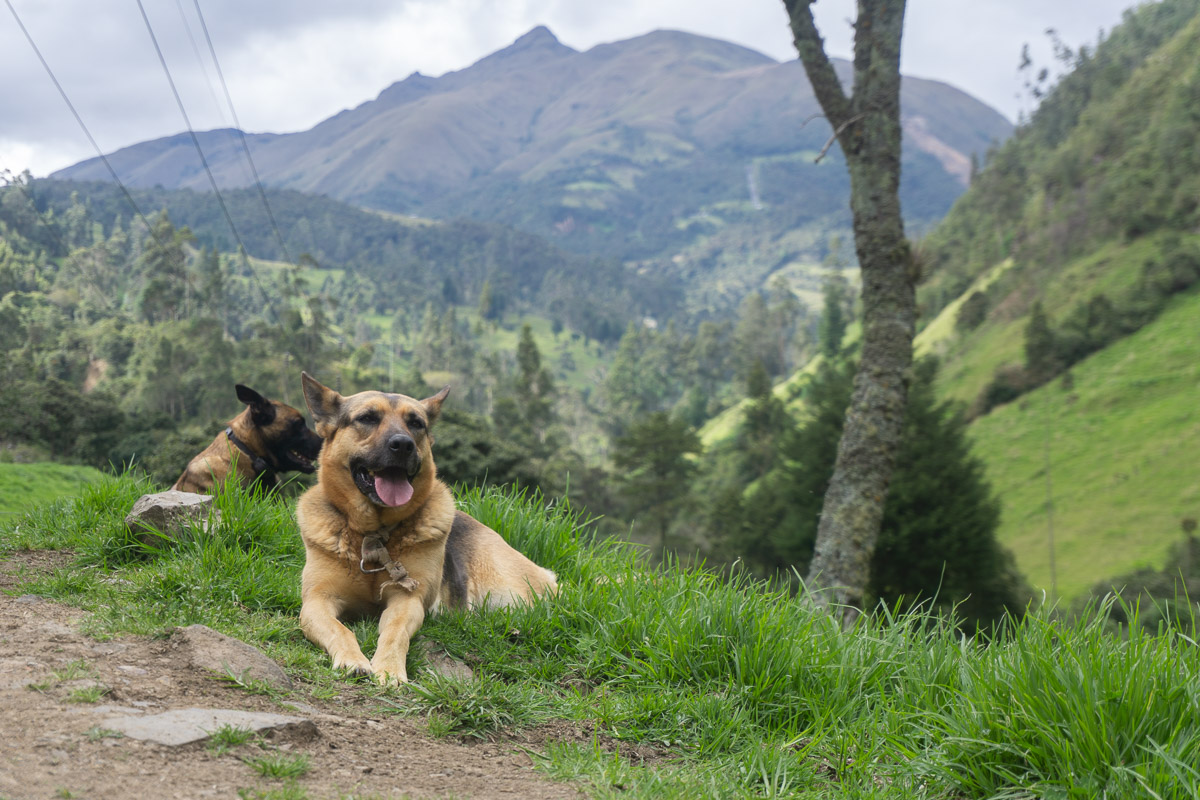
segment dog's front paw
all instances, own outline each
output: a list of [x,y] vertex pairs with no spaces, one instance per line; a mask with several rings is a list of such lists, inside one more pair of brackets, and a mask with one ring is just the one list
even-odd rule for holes
[[372,663],[374,677],[379,684],[387,686],[397,686],[408,682],[407,672],[404,664],[380,660]]
[[333,657],[333,668],[347,671],[353,675],[370,675],[375,672],[370,662],[363,655],[358,654],[354,656],[346,657],[340,655]]
[[398,587],[410,593],[415,593],[419,585],[417,581],[409,576],[388,581],[382,584],[379,589],[379,599],[382,603],[386,591],[392,587]]

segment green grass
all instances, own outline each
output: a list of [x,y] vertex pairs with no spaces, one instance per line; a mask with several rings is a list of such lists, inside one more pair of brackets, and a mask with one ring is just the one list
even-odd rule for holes
[[[85,660],[79,659],[70,662],[60,670],[56,670],[47,678],[41,681],[26,684],[27,689],[43,692],[70,681],[91,678],[94,674],[92,669]],[[107,688],[97,686],[84,689],[75,689],[68,699],[73,702],[95,702],[109,691]],[[90,697],[97,689],[101,690],[94,697]]]
[[1077,596],[1099,580],[1142,566],[1161,567],[1169,545],[1180,538],[1180,519],[1200,515],[1200,482],[1196,481],[1200,436],[1197,390],[1200,385],[1200,294],[1178,297],[1156,321],[1071,368],[1070,389],[1059,379],[976,421],[970,429],[975,453],[985,461],[988,476],[1005,506],[998,538],[1015,551],[1020,569],[1037,587],[1050,588],[1046,464],[1049,457],[1058,591],[1065,598]]
[[516,692],[506,684],[485,673],[478,680],[462,681],[433,676],[411,686],[412,696],[407,703],[397,707],[408,713],[422,714],[429,719],[429,732],[436,736],[454,736],[485,739],[501,730],[523,728],[551,717],[550,709],[545,697],[532,688],[525,692]]
[[304,775],[310,770],[310,762],[308,756],[304,754],[289,755],[282,753],[275,753],[265,756],[245,759],[246,763],[255,769],[261,776],[274,779],[294,779]]
[[[297,629],[300,545],[290,507],[282,500],[255,497],[232,485],[215,498],[223,519],[210,537],[188,537],[164,551],[146,551],[128,540],[120,516],[146,487],[126,477],[101,481],[69,505],[30,512],[0,531],[0,556],[22,547],[71,547],[76,563],[14,591],[33,591],[90,609],[95,633],[156,633],[197,620],[261,647],[284,666],[312,696],[351,695],[373,714],[396,713],[427,718],[433,733],[460,738],[490,738],[555,721],[585,732],[583,739],[535,748],[535,762],[551,777],[574,782],[594,797],[982,798],[987,797],[1194,797],[1200,746],[1200,660],[1193,627],[1150,636],[1135,625],[1124,637],[1112,635],[1101,622],[1059,623],[1042,613],[1015,624],[989,644],[962,638],[947,621],[927,616],[866,618],[849,633],[818,609],[739,577],[731,581],[674,564],[648,569],[631,545],[593,539],[568,506],[496,490],[470,491],[460,497],[461,506],[560,577],[559,597],[527,607],[436,615],[419,632],[410,665],[414,686],[389,690],[338,674]],[[425,671],[421,651],[428,640],[473,666],[477,682],[437,679]],[[252,762],[266,777],[296,780],[304,771],[296,760],[280,756]],[[374,647],[376,626],[369,622],[353,626],[368,652]],[[628,758],[632,747],[651,758]]]
[[[807,413],[803,398],[803,389],[820,367],[824,357],[819,353],[771,389],[774,395],[783,401],[795,420],[801,422],[807,419]],[[708,420],[698,431],[701,442],[707,450],[733,437],[738,432],[750,401],[744,398]],[[847,348],[856,346],[861,336],[861,323],[853,322],[848,327],[843,342]]]
[[224,725],[211,733],[206,743],[206,749],[215,754],[219,755],[249,742],[254,739],[256,734],[253,730],[230,725]]
[[276,787],[264,790],[244,788],[239,790],[238,797],[242,800],[310,800],[311,797],[304,788],[294,783],[288,783],[281,787]]
[[97,726],[93,726],[85,732],[89,742],[94,742],[109,738],[123,738],[124,734],[118,731]]
[[955,340],[957,316],[963,304],[968,297],[978,291],[985,291],[1009,269],[1013,266],[1013,259],[1007,259],[979,277],[956,299],[943,308],[934,319],[930,321],[919,331],[914,340],[914,356],[919,357],[930,354],[944,355],[946,348]]
[[48,462],[32,463],[0,463],[0,513],[6,514],[19,511],[63,497],[78,494],[83,487],[99,480],[104,474],[91,467],[68,465]]
[[72,690],[67,697],[68,702],[86,704],[93,704],[98,702],[104,697],[108,695],[111,691],[108,687],[97,685],[95,686],[83,687]]

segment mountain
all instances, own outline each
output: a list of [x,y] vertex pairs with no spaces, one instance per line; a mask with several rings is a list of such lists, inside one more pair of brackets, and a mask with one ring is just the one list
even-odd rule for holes
[[[661,31],[579,52],[560,43],[548,29],[539,26],[510,45],[465,69],[434,78],[417,73],[384,89],[376,99],[336,115],[303,132],[249,136],[258,170],[268,185],[329,196],[380,210],[445,218],[462,216],[507,224],[544,236],[574,252],[653,262],[653,269],[679,274],[720,270],[725,253],[767,246],[771,257],[753,271],[755,281],[795,259],[818,265],[826,255],[829,231],[848,228],[848,182],[836,148],[821,165],[812,162],[830,135],[799,61],[782,63],[738,45],[676,31]],[[902,89],[905,142],[903,198],[910,223],[923,228],[940,217],[966,186],[972,159],[1009,134],[1011,126],[1000,114],[950,86],[907,77]],[[116,171],[130,186],[207,189],[209,184],[188,135],[178,135],[125,148],[108,156]],[[221,186],[242,187],[251,183],[235,130],[202,132],[200,142]],[[96,158],[58,172],[52,177],[104,181],[108,175]],[[781,242],[786,233],[809,228],[811,235]],[[850,80],[850,63],[837,62],[843,80]]]

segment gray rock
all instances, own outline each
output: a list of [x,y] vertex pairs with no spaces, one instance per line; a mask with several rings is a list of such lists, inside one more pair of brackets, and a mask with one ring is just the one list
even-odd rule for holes
[[277,689],[291,689],[293,685],[291,680],[277,664],[258,649],[246,643],[213,630],[203,625],[196,624],[181,628],[177,628],[171,640],[183,653],[188,663],[197,668],[211,670],[224,675],[230,674],[244,680],[263,681]]
[[219,522],[220,512],[212,508],[213,500],[212,496],[172,490],[144,495],[138,499],[125,519],[126,526],[147,546],[160,546],[165,538],[176,539],[188,528],[209,531],[209,526]]
[[317,728],[311,721],[295,716],[235,710],[190,708],[171,711],[149,716],[132,716],[110,717],[103,722],[105,727],[119,732],[130,738],[171,746],[177,746],[207,739],[212,733],[225,726],[258,731],[277,730],[306,739],[317,736]]
[[86,713],[91,714],[109,715],[122,714],[126,715],[141,714],[144,710],[135,707],[110,704],[105,705],[89,706],[84,706],[68,709],[72,713],[82,714]]
[[425,654],[425,671],[446,678],[465,680],[473,680],[475,676],[472,669],[465,663],[448,655],[443,651],[435,647],[427,647]]

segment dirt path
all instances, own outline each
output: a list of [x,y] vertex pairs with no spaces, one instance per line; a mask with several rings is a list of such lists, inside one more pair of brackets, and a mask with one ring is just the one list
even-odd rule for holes
[[[317,702],[296,691],[292,708],[222,683],[172,657],[171,641],[137,636],[98,641],[78,632],[84,612],[35,597],[0,594],[0,798],[15,800],[62,797],[143,800],[162,798],[236,798],[242,790],[250,797],[287,787],[287,780],[265,778],[242,759],[305,754],[312,766],[296,783],[312,798],[364,797],[579,798],[575,788],[541,779],[518,742],[468,743],[428,737],[418,722],[347,708],[352,703]],[[228,709],[294,715],[312,722],[267,735],[223,754],[215,754],[202,742],[171,747],[113,735],[105,727],[105,719],[191,708]],[[63,554],[33,552],[0,563],[0,592],[14,588],[17,572],[50,568],[65,561]]]

